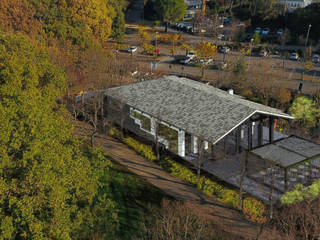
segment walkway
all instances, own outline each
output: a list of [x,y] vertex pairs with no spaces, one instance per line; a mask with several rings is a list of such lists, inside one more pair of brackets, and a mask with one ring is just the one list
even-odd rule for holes
[[[257,225],[246,220],[242,214],[226,205],[206,196],[193,186],[185,182],[173,177],[158,166],[138,155],[132,150],[125,145],[104,134],[99,134],[95,139],[96,145],[103,147],[106,151],[115,161],[128,168],[129,170],[143,178],[156,187],[162,190],[167,194],[177,199],[185,201],[190,201],[197,205],[197,209],[207,216],[217,225],[226,231],[245,238],[246,239],[256,239],[258,229]],[[82,122],[75,122],[76,128],[75,130],[78,135],[83,136],[89,136],[93,129],[88,125]]]

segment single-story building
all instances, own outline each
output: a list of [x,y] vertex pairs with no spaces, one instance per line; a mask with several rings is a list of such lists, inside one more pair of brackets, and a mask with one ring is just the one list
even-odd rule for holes
[[[270,182],[266,173],[270,170],[279,169],[278,174],[282,174],[277,184],[279,188],[279,195],[291,185],[291,180],[303,178],[309,174],[319,174],[316,170],[305,171],[309,166],[310,161],[317,159],[320,152],[319,145],[315,146],[308,141],[288,136],[274,130],[278,119],[291,120],[295,118],[280,110],[247,100],[240,96],[234,94],[232,90],[225,91],[193,80],[172,76],[166,76],[158,79],[134,83],[104,90],[106,117],[126,129],[150,140],[160,142],[163,147],[192,163],[193,159],[197,159],[201,149],[205,170],[234,185],[239,186],[240,164],[240,156],[246,152],[248,163],[246,163],[249,169],[246,181],[251,183],[253,179],[265,179],[251,190],[252,195],[257,189],[261,189]],[[258,193],[263,200],[267,199],[267,188]],[[306,148],[301,150],[296,144],[300,144]],[[305,173],[296,172],[301,168]],[[248,193],[251,189],[248,183]],[[228,155],[230,160],[225,160]],[[314,149],[310,150],[311,145]]]
[[[269,143],[274,140],[274,128],[276,119],[280,118],[289,120],[293,119],[293,117],[277,109],[246,100],[239,96],[234,94],[232,90],[224,91],[202,83],[188,79],[174,76],[167,76],[159,79],[141,82],[108,89],[105,91],[107,107],[109,113],[108,117],[119,123],[122,118],[124,127],[139,134],[140,133],[150,137],[155,136],[155,125],[159,125],[158,139],[167,149],[172,151],[183,157],[189,154],[197,153],[197,139],[204,140],[206,149],[211,148],[227,140],[226,138],[233,140],[233,152],[236,153],[244,149],[250,150],[254,147],[263,145],[263,122],[268,122],[269,129],[268,134]],[[122,103],[121,112],[119,114],[119,106],[119,102]]]

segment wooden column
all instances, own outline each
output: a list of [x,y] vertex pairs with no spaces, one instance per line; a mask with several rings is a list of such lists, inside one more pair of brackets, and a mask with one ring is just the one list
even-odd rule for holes
[[271,144],[274,140],[274,119],[271,115],[269,118],[269,141]]
[[284,172],[284,179],[285,187],[285,191],[287,191],[288,187],[288,178],[287,180],[288,177],[287,170],[285,167]]
[[252,124],[251,121],[248,127],[248,150],[251,150],[252,148],[252,132],[253,126],[252,128]]
[[260,120],[258,126],[258,146],[262,146],[263,144],[263,129],[262,120]]
[[240,153],[241,151],[240,140],[241,142],[241,126],[239,126],[236,131],[236,136],[235,151],[236,153]]
[[212,159],[215,160],[214,151],[214,144],[211,144],[211,151]]

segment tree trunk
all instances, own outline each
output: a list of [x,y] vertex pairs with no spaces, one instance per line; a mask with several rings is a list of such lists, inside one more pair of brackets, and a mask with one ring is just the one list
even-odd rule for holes
[[165,25],[165,32],[167,32],[168,28],[168,22],[166,22]]
[[94,145],[94,137],[96,136],[97,132],[95,129],[93,133],[92,133],[90,137],[91,141],[91,146],[93,149]]
[[201,11],[201,16],[205,16],[206,10],[206,0],[202,0]]

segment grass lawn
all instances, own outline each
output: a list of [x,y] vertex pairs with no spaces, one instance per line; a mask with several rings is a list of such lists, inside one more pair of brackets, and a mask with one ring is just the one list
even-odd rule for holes
[[113,162],[113,166],[109,170],[109,174],[108,178],[110,186],[109,190],[111,195],[110,198],[116,202],[118,210],[119,226],[118,230],[116,231],[116,235],[120,240],[133,239],[142,235],[143,233],[142,222],[145,216],[150,215],[150,208],[156,207],[160,207],[163,198],[170,198],[160,190],[154,187],[136,175],[130,172],[123,167]]

